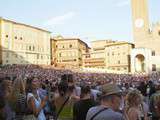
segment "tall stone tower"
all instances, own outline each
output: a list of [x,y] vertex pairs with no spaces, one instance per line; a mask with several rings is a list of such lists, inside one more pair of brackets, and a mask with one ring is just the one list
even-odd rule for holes
[[132,6],[132,15],[133,29],[133,33],[135,45],[136,48],[132,50],[131,55],[131,71],[134,73],[141,72],[150,73],[153,71],[160,71],[160,61],[159,63],[160,55],[160,46],[159,48],[160,42],[160,24],[155,24],[151,27],[149,24],[148,5],[148,0],[131,0]]
[[131,0],[132,4],[131,3],[132,7],[132,13],[133,29],[133,33],[135,45],[136,48],[140,47],[144,47],[145,45],[146,43],[147,45],[147,40],[149,32],[149,24],[148,9],[148,0]]

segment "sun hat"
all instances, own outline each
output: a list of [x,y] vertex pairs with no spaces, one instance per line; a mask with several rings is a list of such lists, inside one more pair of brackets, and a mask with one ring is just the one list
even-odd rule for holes
[[106,96],[114,94],[121,94],[122,92],[120,88],[115,84],[106,84],[102,86],[102,96]]

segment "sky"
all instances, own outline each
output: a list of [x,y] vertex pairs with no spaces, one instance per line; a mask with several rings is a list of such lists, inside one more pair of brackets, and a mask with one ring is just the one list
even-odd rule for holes
[[[133,42],[132,27],[132,21],[130,0],[0,0],[0,17],[1,17],[30,25],[42,28],[52,32],[52,36],[61,35],[64,37],[72,37],[79,38],[89,44],[91,42],[89,41],[111,39],[113,40]],[[149,0],[149,9],[150,23],[160,21],[160,0]]]

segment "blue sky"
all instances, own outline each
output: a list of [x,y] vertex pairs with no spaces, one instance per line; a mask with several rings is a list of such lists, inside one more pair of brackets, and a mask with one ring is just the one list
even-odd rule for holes
[[[131,13],[131,9],[130,0],[0,0],[0,16],[9,19],[19,22],[42,28],[51,31],[53,35],[58,35],[60,34],[65,37],[78,37],[88,43],[94,40],[109,39],[126,41],[133,42],[132,29]],[[149,0],[149,8],[150,22],[160,21],[160,0]]]

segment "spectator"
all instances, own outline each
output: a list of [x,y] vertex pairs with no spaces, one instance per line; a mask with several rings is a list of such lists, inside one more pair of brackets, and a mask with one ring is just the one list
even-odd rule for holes
[[97,100],[98,95],[101,93],[99,90],[96,90],[95,86],[91,86],[91,96],[96,102]]
[[87,114],[86,120],[93,120],[94,117],[94,120],[124,120],[124,119],[121,113],[117,112],[119,109],[121,101],[121,90],[114,84],[106,84],[102,86],[102,92],[101,101],[101,105],[99,106],[94,107],[90,108]]
[[[159,120],[160,120],[160,97],[158,97],[155,104],[155,111],[157,114],[156,113],[157,118],[156,119]],[[155,120],[155,118],[154,116],[153,120]]]
[[149,81],[148,85],[149,87],[149,97],[153,96],[151,95],[154,94],[156,92],[155,87],[152,81]]
[[55,97],[54,103],[56,107],[57,117],[55,118],[58,118],[60,120],[72,120],[73,118],[73,106],[74,102],[69,95],[68,90],[68,86],[67,82],[60,82],[58,86],[59,95],[56,99]]
[[96,105],[95,101],[92,99],[91,100],[90,91],[91,93],[90,88],[89,86],[83,86],[81,89],[81,100],[75,103],[73,109],[73,120],[85,120],[86,118],[87,113],[90,108]]
[[69,96],[72,96],[70,97],[76,101],[80,99],[80,97],[76,95],[77,91],[76,86],[75,88],[75,83],[73,79],[73,75],[71,74],[66,75],[68,76],[68,90]]
[[11,100],[13,105],[13,109],[15,112],[15,119],[18,120],[23,120],[24,116],[26,111],[25,112],[26,106],[26,99],[25,86],[24,82],[20,76],[19,78],[18,78],[14,80],[12,93]]
[[33,113],[34,114],[27,117],[29,117],[28,119],[44,120],[46,120],[43,109],[46,104],[47,98],[46,96],[42,101],[40,98],[38,90],[39,86],[39,82],[38,78],[29,78],[31,79],[27,79],[28,90],[26,91],[28,91],[27,98],[28,107],[32,109],[30,109]]
[[5,102],[4,96],[3,91],[4,93],[3,81],[2,83],[3,79],[1,77],[0,80],[0,120],[6,119],[5,116],[4,112]]
[[0,98],[0,120],[5,120],[5,118],[6,120],[4,111],[5,103],[4,97],[0,96],[1,100]]
[[4,91],[3,92],[5,103],[4,110],[3,108],[5,118],[7,119],[5,120],[13,120],[15,116],[15,114],[13,110],[12,109],[12,105],[13,105],[11,101],[11,97],[12,87],[12,82],[9,77],[5,77],[3,80],[2,84],[2,88]]
[[160,86],[158,83],[156,86],[156,93],[153,94],[150,98],[150,109],[153,115],[152,116],[152,120],[159,120],[160,118],[160,116],[158,112],[156,111],[159,111],[159,107],[160,93]]
[[134,90],[130,91],[127,95],[127,99],[126,97],[127,101],[126,100],[127,105],[126,112],[129,119],[130,120],[145,120],[149,119],[147,117],[147,113],[145,113],[142,105],[143,101],[142,103],[142,97],[141,93],[137,90]]
[[146,92],[147,88],[147,84],[146,86],[144,81],[142,81],[138,87],[137,89],[140,91],[143,96],[146,96],[147,94],[147,90]]

